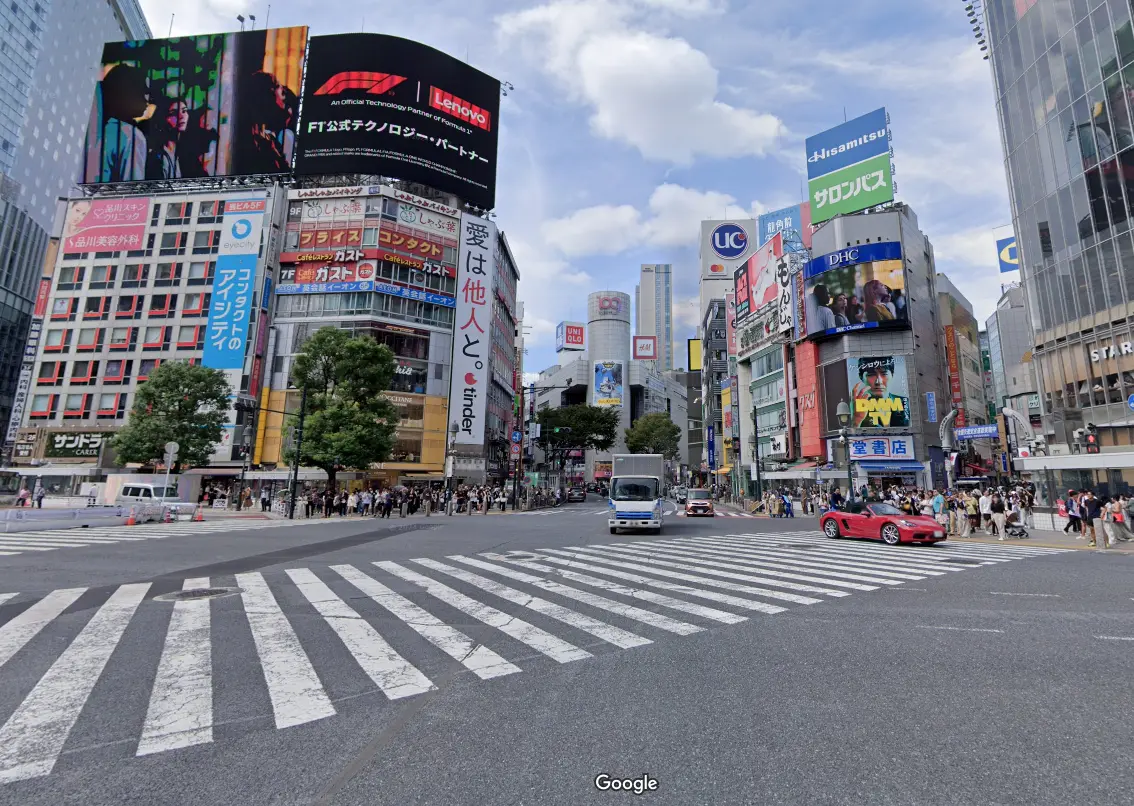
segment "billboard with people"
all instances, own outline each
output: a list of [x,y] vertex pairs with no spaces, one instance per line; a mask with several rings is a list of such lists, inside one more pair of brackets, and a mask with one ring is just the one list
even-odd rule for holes
[[866,244],[810,260],[804,270],[806,336],[815,337],[869,329],[905,329],[909,324],[901,246],[897,241]]
[[847,361],[848,383],[852,401],[851,421],[849,427],[856,429],[887,428],[909,428],[911,423],[909,381],[905,356],[890,356],[853,357]]
[[87,130],[81,182],[88,184],[283,173],[291,171],[308,30],[305,26],[233,33],[106,43]]

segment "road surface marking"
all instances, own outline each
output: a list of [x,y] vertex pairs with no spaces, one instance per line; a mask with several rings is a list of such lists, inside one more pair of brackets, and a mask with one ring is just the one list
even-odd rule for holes
[[[594,553],[621,559],[639,561],[651,566],[682,571],[691,571],[703,576],[695,576],[683,574],[675,576],[680,579],[717,586],[715,577],[761,583],[765,580],[749,575],[702,567],[686,562],[675,562],[665,559],[665,555],[660,555],[646,551],[626,549],[605,548],[600,551],[594,549]],[[745,585],[735,585],[727,589],[752,593],[765,597],[806,605],[820,603],[821,599]]]
[[569,580],[654,604],[698,616],[725,624],[734,624],[746,621],[747,617],[652,592],[621,585],[608,580],[549,566],[534,561],[506,559],[505,562],[543,573],[556,574]]
[[[812,561],[785,556],[772,549],[761,550],[736,548],[735,552],[738,556],[760,562],[765,567],[797,572],[802,572],[818,576],[824,576],[864,583],[882,585],[898,585],[910,579],[925,579],[920,576],[909,576],[904,579],[883,578],[879,575],[869,575],[865,571],[858,573],[848,573],[845,565],[831,562],[822,562],[819,557]],[[696,546],[707,545],[720,547],[720,543],[704,543],[699,540],[689,539],[689,543]]]
[[413,562],[435,571],[451,576],[515,604],[525,607],[586,632],[623,649],[627,649],[652,643],[650,640],[551,602],[520,591],[471,572],[429,559],[417,559]]
[[1056,594],[1034,593],[1002,592],[992,590],[991,595],[1015,596],[1028,597],[1056,598],[1060,598],[1060,595]]
[[985,633],[1003,633],[1003,631],[998,629],[978,628],[967,628],[948,626],[916,625],[920,628],[927,629],[953,631],[963,631]]
[[[917,557],[888,550],[876,551],[882,547],[860,544],[790,541],[790,547],[782,547],[784,541],[764,537],[756,538],[745,536],[743,544],[759,548],[775,547],[777,552],[797,556],[801,554],[812,557],[822,556],[834,560],[844,560],[869,569],[906,571],[934,576],[942,576],[962,569],[954,565],[943,564],[935,558]],[[729,535],[726,539],[740,537],[736,535]]]
[[51,772],[68,736],[123,633],[150,587],[149,583],[121,585],[114,592],[42,677],[16,710],[0,729],[0,782],[11,782],[44,776]]
[[482,645],[474,643],[467,635],[447,625],[411,601],[351,565],[336,565],[331,568],[363,593],[413,629],[432,644],[459,662],[482,679],[489,679],[522,671],[521,669]]
[[716,574],[722,576],[781,587],[802,592],[827,595],[833,597],[842,597],[849,596],[849,592],[790,582],[778,579],[751,575],[752,568],[735,561],[722,562],[695,552],[648,543],[638,544],[618,544],[618,550],[625,553],[631,553],[637,556],[657,557],[682,561],[682,567],[703,573],[711,573],[709,569],[721,569],[746,572],[742,574]]
[[243,590],[243,604],[273,707],[276,727],[281,728],[302,724],[331,716],[336,713],[306,653],[260,572],[235,575],[236,584]]
[[0,668],[50,622],[56,618],[85,592],[87,588],[73,588],[52,591],[39,601],[0,627]]
[[527,622],[477,601],[444,584],[392,562],[382,561],[373,564],[392,574],[421,587],[436,598],[480,621],[499,630],[545,655],[561,663],[592,657],[591,653],[577,647]]
[[1101,640],[1124,641],[1134,641],[1134,636],[1106,636],[1101,635],[1097,636],[1093,636],[1097,639]]
[[[149,705],[136,755],[141,756],[213,741],[213,706],[210,601],[206,598],[176,601],[173,606],[165,641],[151,693]],[[184,581],[182,590],[209,588],[209,578],[191,578]]]
[[392,700],[421,694],[436,688],[423,673],[394,650],[372,625],[362,619],[357,612],[341,599],[308,568],[285,570],[303,595],[315,608],[335,632],[371,680]]
[[8,593],[0,594],[0,605],[17,596],[18,592],[14,593]]
[[822,566],[832,567],[878,577],[901,580],[922,579],[926,576],[943,576],[945,572],[906,567],[894,559],[884,562],[867,557],[828,554],[825,546],[816,543],[815,550],[807,550],[797,546],[792,548],[772,547],[766,544],[753,541],[739,540],[733,535],[720,538],[714,538],[715,542],[746,552],[773,557],[778,561],[807,564],[812,563]]
[[565,555],[561,557],[545,557],[547,561],[572,568],[579,568],[656,588],[682,593],[768,614],[782,613],[786,608],[775,606],[738,597],[628,573],[579,561],[577,557],[617,566],[625,564],[602,558],[570,552],[552,550],[548,553]]
[[668,552],[678,552],[700,557],[719,558],[728,559],[739,567],[751,570],[757,570],[762,574],[772,577],[818,583],[822,585],[853,590],[866,591],[878,590],[878,586],[819,577],[812,575],[773,570],[769,568],[759,559],[747,558],[725,549],[704,547],[684,544],[677,541],[668,541],[662,544],[652,543],[647,545],[663,547]]
[[601,609],[680,635],[687,635],[703,631],[703,628],[662,615],[552,581],[519,571],[468,557],[453,554],[448,559],[526,583],[547,591],[588,604],[596,608]]

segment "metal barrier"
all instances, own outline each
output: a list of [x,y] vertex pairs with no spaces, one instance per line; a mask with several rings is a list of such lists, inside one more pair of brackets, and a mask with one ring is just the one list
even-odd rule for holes
[[96,526],[125,526],[133,509],[137,523],[165,521],[168,513],[176,520],[180,515],[176,507],[149,505],[130,507],[119,506],[89,507],[74,509],[44,509],[18,508],[0,511],[0,532],[9,533],[42,530],[62,530]]

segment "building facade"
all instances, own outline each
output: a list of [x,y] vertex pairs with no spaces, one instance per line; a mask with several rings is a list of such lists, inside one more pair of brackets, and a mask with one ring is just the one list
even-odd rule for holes
[[657,368],[662,371],[671,371],[674,367],[673,356],[672,303],[672,264],[642,264],[639,283],[635,289],[635,334],[641,336],[655,336],[657,340]]
[[[1122,348],[1134,341],[1134,237],[1131,227],[1134,120],[1134,25],[1129,4],[1039,0],[1030,4],[993,0],[984,3],[993,76],[1026,309],[1032,333],[1033,360],[1042,407],[1041,424],[1052,455],[1023,459],[1021,469],[1036,473],[1042,503],[1058,490],[1093,486],[1104,494],[1129,493],[1134,482],[1134,419],[1126,402],[1134,392],[1134,351]],[[1080,455],[1076,433],[1088,422],[1098,426],[1102,455]]]
[[730,377],[728,356],[726,302],[723,297],[709,300],[701,324],[701,368],[701,388],[700,392],[703,429],[702,441],[704,446],[701,458],[704,470],[713,479],[732,471],[727,456],[732,447],[731,438],[724,430],[724,411],[722,401],[722,390]]
[[[58,199],[69,195],[78,175],[92,91],[99,77],[97,68],[105,41],[148,37],[151,33],[136,0],[110,0],[106,3],[90,3],[79,0],[15,0],[0,7],[0,25],[6,33],[0,43],[0,422],[18,427],[25,412],[13,410],[16,389],[23,367],[23,350],[57,212]],[[26,373],[21,385],[26,394]]]
[[954,423],[958,427],[988,423],[981,362],[979,331],[971,303],[956,287],[946,275],[938,273],[936,277],[937,297],[937,313],[943,330],[944,358],[948,379],[948,394],[945,400],[935,401],[944,415],[952,407],[960,411]]

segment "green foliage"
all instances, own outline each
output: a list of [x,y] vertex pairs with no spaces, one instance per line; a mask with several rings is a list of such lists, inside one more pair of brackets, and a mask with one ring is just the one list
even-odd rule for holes
[[673,423],[667,413],[651,413],[638,418],[630,429],[625,429],[625,437],[628,450],[632,453],[660,454],[667,459],[675,459],[679,457],[681,431],[679,426]]
[[[332,327],[324,327],[310,337],[294,360],[292,378],[294,385],[307,391],[307,398],[300,465],[320,467],[327,473],[329,486],[335,488],[337,472],[341,470],[364,470],[388,457],[395,443],[395,432],[400,418],[396,407],[383,396],[394,376],[395,362],[391,350],[366,336],[353,337],[345,331]],[[283,456],[288,463],[294,462],[294,449],[288,449]],[[291,416],[288,424],[297,425],[298,416]]]
[[607,450],[614,444],[620,417],[618,409],[581,405],[574,405],[558,408],[543,409],[537,413],[537,421],[541,427],[540,445],[552,463],[561,462],[570,451],[591,449],[598,450]]
[[157,367],[145,382],[138,386],[128,423],[114,437],[112,444],[120,461],[151,464],[161,460],[166,442],[175,441],[180,446],[175,473],[182,468],[207,465],[216,445],[220,441],[230,406],[229,396],[233,393],[222,371],[180,361],[167,360]]

